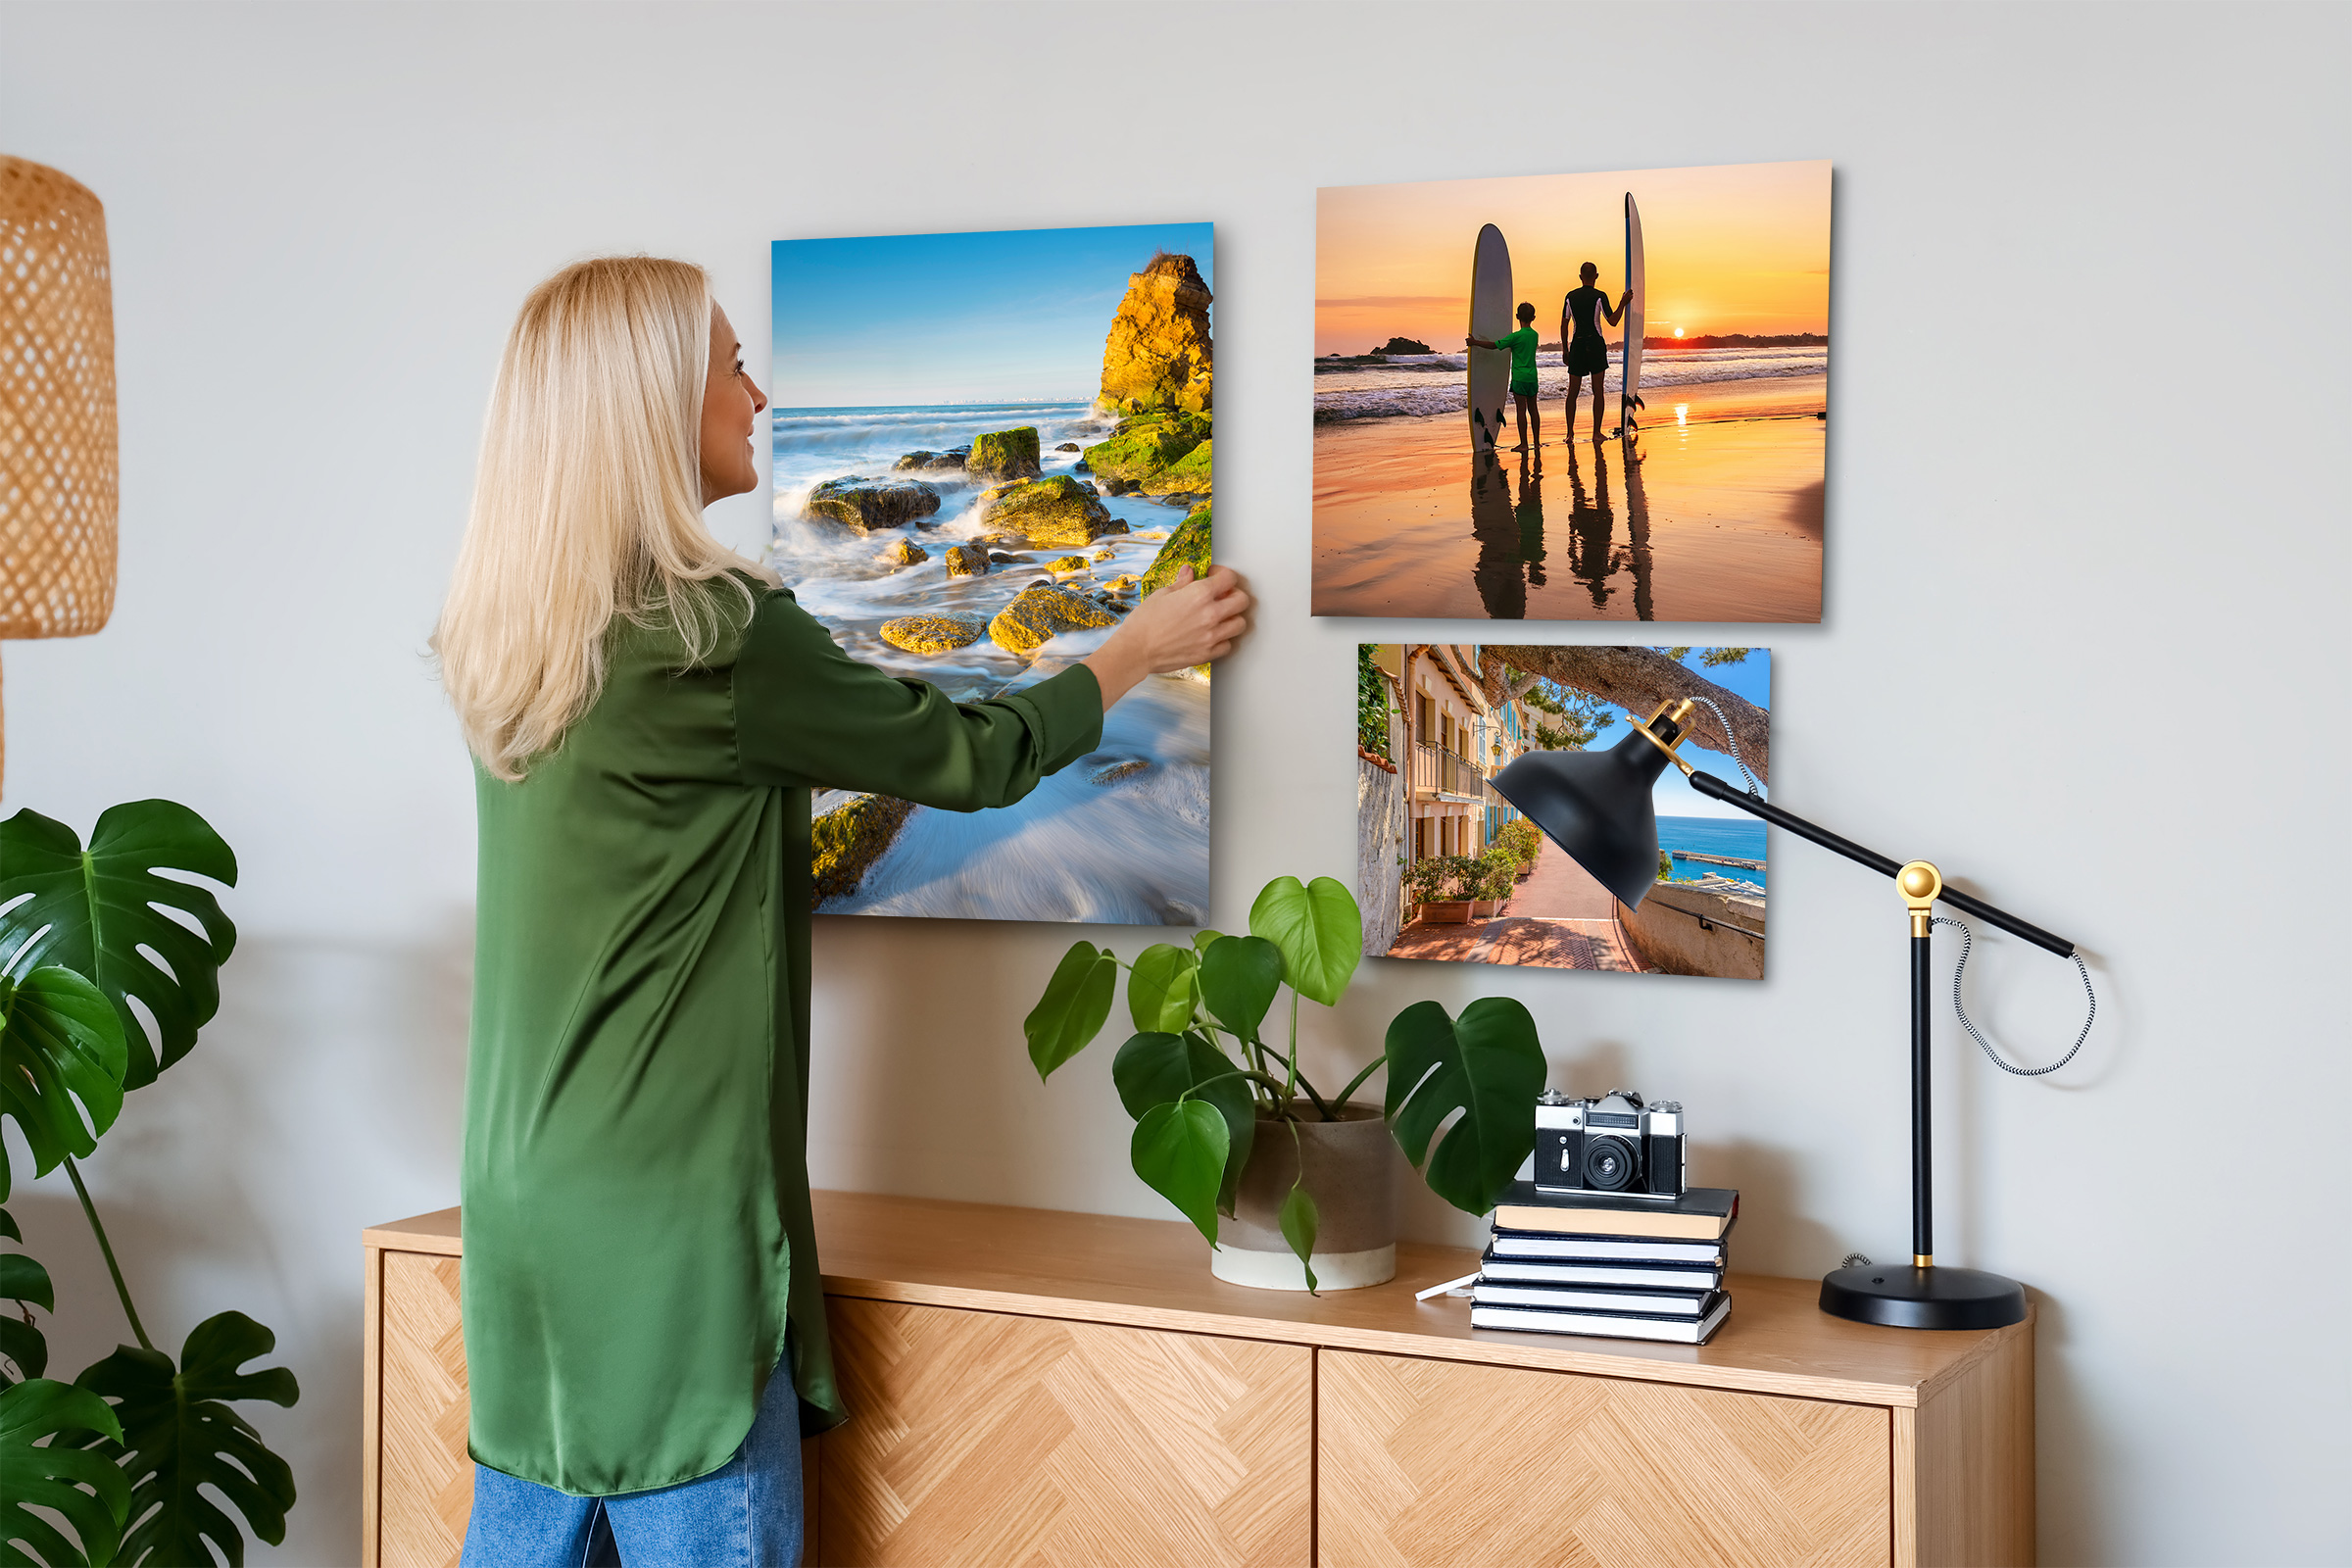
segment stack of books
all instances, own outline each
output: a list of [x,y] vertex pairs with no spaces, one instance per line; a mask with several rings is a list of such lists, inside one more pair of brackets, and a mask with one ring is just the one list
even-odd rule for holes
[[1738,1211],[1738,1192],[1724,1189],[1690,1189],[1678,1200],[1543,1191],[1521,1180],[1494,1209],[1493,1233],[1471,1291],[1473,1327],[1704,1344],[1725,1319],[1732,1303],[1724,1289],[1726,1241]]

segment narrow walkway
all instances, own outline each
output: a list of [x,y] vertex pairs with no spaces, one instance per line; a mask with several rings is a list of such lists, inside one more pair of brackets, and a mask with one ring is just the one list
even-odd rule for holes
[[1516,887],[1508,906],[1512,915],[1615,922],[1615,902],[1606,889],[1547,838],[1543,843],[1538,860],[1529,878]]
[[1514,898],[1503,916],[1473,924],[1432,924],[1416,921],[1406,926],[1389,951],[1389,956],[1462,962],[1466,961],[1618,972],[1642,972],[1614,919],[1579,919],[1521,916]]

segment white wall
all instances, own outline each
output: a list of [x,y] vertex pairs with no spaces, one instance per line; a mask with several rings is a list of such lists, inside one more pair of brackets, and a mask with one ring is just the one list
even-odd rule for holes
[[[198,1054],[133,1102],[90,1167],[151,1324],[167,1339],[232,1304],[275,1326],[306,1396],[260,1419],[304,1491],[280,1562],[349,1561],[357,1531],[360,1227],[453,1201],[472,886],[468,770],[419,654],[453,557],[496,345],[527,285],[584,252],[643,248],[710,264],[748,342],[765,342],[767,242],[778,237],[1210,219],[1219,224],[1219,549],[1263,596],[1257,634],[1218,682],[1217,923],[1231,929],[1271,874],[1351,874],[1350,644],[1437,629],[1307,616],[1313,197],[1318,184],[1824,157],[1836,161],[1835,397],[1825,624],[1776,630],[1776,798],[1877,847],[1935,858],[1968,886],[2085,944],[2102,986],[2098,1033],[2056,1081],[2007,1081],[1945,1032],[1941,1256],[2021,1276],[2038,1295],[2041,1554],[2065,1564],[2344,1560],[2347,1388],[2339,1174],[2346,1107],[2341,945],[2344,521],[2347,11],[2339,8],[1302,7],[10,7],[0,14],[0,147],[71,171],[106,199],[114,253],[123,445],[122,593],[100,637],[7,647],[7,800],[86,827],[109,802],[165,794],[203,810],[240,851],[240,948]],[[1360,1062],[1404,1002],[1508,992],[1537,1010],[1560,1085],[1626,1083],[1690,1102],[1705,1176],[1745,1189],[1740,1266],[1796,1275],[1907,1247],[1903,925],[1890,888],[1780,835],[1770,979],[1761,985],[1377,963],[1312,1041],[1316,1060]],[[1137,1214],[1164,1212],[1131,1175],[1103,1058],[1037,1085],[1015,1025],[1067,929],[823,920],[813,1172],[820,1183]],[[1981,944],[1983,1011],[2030,1056],[2071,1037],[2081,999],[2069,967],[2010,941]],[[69,1373],[122,1333],[56,1177],[14,1203],[73,1302],[54,1336]],[[1419,1194],[1413,1234],[1469,1241],[1478,1228]],[[762,536],[760,501],[722,509],[728,537]]]

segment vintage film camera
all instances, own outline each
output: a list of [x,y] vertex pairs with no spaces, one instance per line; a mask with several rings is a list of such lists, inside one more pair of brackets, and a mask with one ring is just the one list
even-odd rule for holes
[[1534,1182],[1541,1192],[1589,1193],[1671,1200],[1682,1197],[1686,1183],[1681,1103],[1664,1101],[1648,1103],[1637,1093],[1618,1089],[1599,1099],[1573,1100],[1548,1089],[1538,1100]]

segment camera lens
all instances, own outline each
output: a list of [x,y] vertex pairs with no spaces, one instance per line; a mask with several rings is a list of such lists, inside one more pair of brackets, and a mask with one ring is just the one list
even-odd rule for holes
[[1584,1163],[1584,1183],[1588,1188],[1604,1191],[1621,1191],[1630,1186],[1636,1176],[1637,1164],[1633,1148],[1624,1140],[1608,1136],[1588,1138]]

